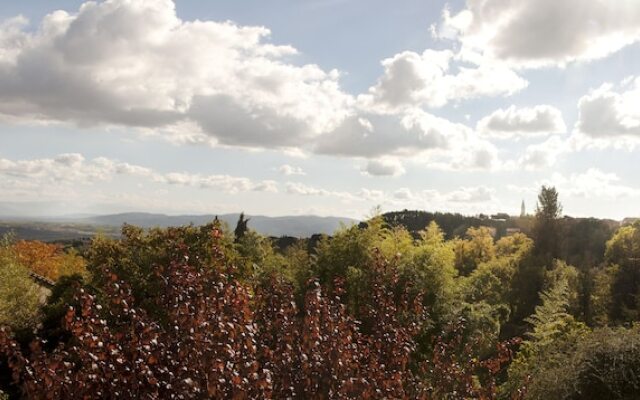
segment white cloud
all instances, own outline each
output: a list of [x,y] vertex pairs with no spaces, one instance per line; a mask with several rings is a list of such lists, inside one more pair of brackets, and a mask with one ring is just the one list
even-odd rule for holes
[[300,183],[288,182],[285,187],[289,194],[304,196],[315,196],[334,197],[346,203],[366,202],[372,205],[380,205],[389,209],[408,208],[439,210],[451,210],[461,212],[482,212],[482,207],[489,208],[491,212],[499,209],[499,204],[494,195],[494,189],[482,186],[474,187],[462,187],[453,191],[445,192],[431,189],[419,190],[413,190],[407,187],[403,187],[390,191],[385,191],[377,189],[363,188],[356,192],[337,191],[312,186]]
[[524,155],[518,160],[518,164],[525,169],[530,170],[543,169],[554,165],[557,161],[560,155],[570,152],[572,150],[568,141],[557,136],[553,136],[545,141],[544,142],[527,146]]
[[640,112],[637,106],[640,102],[640,77],[628,77],[617,86],[608,83],[600,86],[579,99],[578,104],[579,115],[571,135],[567,138],[562,138],[557,136],[551,137],[544,142],[528,146],[516,164],[529,170],[545,168],[554,165],[561,155],[572,152],[578,152],[588,149],[605,149],[611,147],[616,149],[632,151],[640,144]]
[[198,130],[178,136],[183,140],[206,141],[202,134],[213,137],[218,143],[237,146],[278,148],[301,145],[341,122],[353,98],[341,91],[338,82],[339,74],[334,71],[327,72],[312,64],[299,66],[286,62],[296,49],[268,43],[269,30],[263,27],[239,26],[230,22],[184,21],[177,17],[174,3],[169,0],[110,0],[101,2],[86,2],[74,15],[61,10],[47,15],[35,29],[27,29],[24,19],[9,20],[0,25],[0,114],[10,119],[20,118],[29,122],[41,120],[73,123],[79,125],[121,125],[145,128],[168,128],[190,122]]
[[596,168],[590,168],[585,173],[579,174],[572,174],[567,180],[559,182],[559,186],[567,188],[567,193],[570,195],[588,198],[593,197],[603,197],[615,199],[627,196],[636,196],[640,194],[640,190],[630,187],[620,183],[621,179],[614,173],[606,173]]
[[511,185],[509,188],[514,191],[532,194],[536,193],[542,185],[551,186],[555,187],[561,196],[571,198],[577,197],[587,199],[593,199],[597,198],[606,199],[619,199],[625,197],[636,197],[640,196],[640,190],[621,183],[621,178],[614,173],[608,173],[596,168],[590,168],[584,172],[578,173],[573,173],[567,176],[557,172],[553,173],[550,178],[539,181],[532,187],[522,187]]
[[[313,64],[296,65],[292,60],[297,49],[269,43],[269,29],[226,22],[181,20],[176,14],[174,2],[167,0],[110,0],[84,3],[76,13],[57,11],[46,16],[33,28],[20,17],[0,24],[0,119],[33,123],[68,123],[83,127],[116,125],[134,127],[145,133],[162,134],[174,143],[214,146],[233,146],[251,149],[277,149],[293,154],[318,153],[349,157],[378,158],[394,156],[414,157],[429,165],[446,169],[491,168],[495,163],[496,149],[469,128],[412,108],[388,114],[386,108],[411,104],[441,105],[450,101],[488,95],[505,95],[521,89],[527,82],[498,65],[453,66],[454,56],[450,51],[428,51],[422,54],[403,53],[384,62],[387,73],[372,90],[358,101],[340,88],[338,71],[326,71]],[[413,78],[402,71],[402,64],[417,74]]]
[[146,168],[103,158],[97,158],[88,162],[81,154],[73,153],[67,153],[51,158],[12,161],[7,159],[0,159],[0,175],[27,180],[51,183],[90,183],[109,180],[116,175],[150,176],[153,172]]
[[416,106],[441,107],[449,102],[487,96],[505,96],[510,95],[527,87],[528,82],[509,69],[498,64],[487,64],[451,67],[456,55],[450,50],[437,51],[428,49],[421,54],[409,51],[397,54],[390,58],[383,60],[384,74],[375,86],[371,87],[368,94],[359,96],[359,100],[368,108],[388,112],[393,112],[403,108]]
[[[256,181],[248,178],[219,174],[204,174],[184,172],[162,172],[141,166],[102,157],[89,160],[76,152],[48,158],[25,160],[0,159],[0,186],[6,201],[42,201],[72,203],[74,209],[89,201],[107,206],[110,211],[119,204],[129,209],[139,209],[140,204],[153,210],[163,209],[168,210],[183,209],[193,204],[188,197],[183,208],[171,204],[169,199],[189,190],[198,189],[233,195],[258,191],[276,193],[280,196],[324,197],[333,199],[345,206],[365,208],[378,204],[393,208],[424,208],[477,213],[481,205],[493,207],[493,190],[485,187],[465,187],[448,192],[433,190],[414,190],[407,188],[388,191],[371,188],[363,188],[354,192],[320,187],[298,182],[287,182],[282,193],[278,183],[272,180]],[[107,189],[110,183],[116,184],[122,191],[111,191]],[[206,204],[197,204],[197,210],[207,210]],[[178,191],[170,190],[171,186],[181,187]],[[233,208],[231,204],[224,209]]]
[[278,192],[277,185],[274,181],[268,181],[255,182],[248,178],[223,175],[208,175],[184,173],[180,172],[160,173],[148,168],[102,157],[87,161],[81,154],[69,153],[50,158],[12,161],[7,159],[0,159],[0,175],[6,179],[13,179],[13,188],[47,188],[58,191],[66,191],[69,187],[90,185],[101,182],[108,182],[119,176],[128,176],[142,178],[146,181],[166,184],[190,186],[221,191],[227,193],[235,193],[247,191],[255,191]]
[[476,187],[464,187],[448,192],[443,192],[436,190],[431,190],[413,191],[407,187],[398,189],[391,194],[391,200],[412,201],[427,204],[435,204],[439,207],[448,208],[452,208],[449,203],[485,203],[495,201],[495,190],[484,186]]
[[457,13],[451,14],[448,10],[444,10],[443,23],[439,28],[431,30],[438,36],[458,40],[462,43],[462,51],[469,54],[479,52],[491,59],[500,60],[517,66],[536,67],[551,65],[562,66],[569,62],[591,60],[604,57],[640,40],[640,9],[636,0],[594,1],[573,0],[467,0],[465,8]]
[[156,174],[154,178],[155,182],[177,185],[199,187],[205,189],[212,189],[232,194],[249,191],[260,191],[277,192],[277,187],[273,181],[253,182],[251,179],[243,177],[235,177],[227,175],[210,175],[194,174],[173,172],[165,174]]
[[385,195],[384,191],[380,190],[363,188],[357,193],[357,196],[367,201],[380,202],[384,201]]
[[306,174],[301,167],[292,166],[287,164],[284,164],[277,168],[277,169],[280,173],[286,176],[296,175],[300,175],[302,176],[306,175]]
[[410,189],[405,187],[406,188],[401,188],[394,191],[392,195],[394,200],[400,200],[404,201],[415,200],[417,197]]
[[417,109],[408,110],[402,115],[389,115],[365,114],[348,118],[335,130],[323,136],[314,150],[316,153],[368,158],[380,158],[386,156],[394,156],[411,157],[414,161],[437,169],[460,170],[493,169],[497,164],[497,149],[489,142],[479,137],[477,133],[463,124],[458,124]]
[[491,114],[481,119],[477,125],[477,130],[485,136],[498,139],[503,139],[536,137],[562,133],[566,133],[566,126],[562,117],[561,111],[554,107],[547,105],[540,105],[533,107],[518,108],[513,105],[505,109],[498,109]]
[[279,191],[277,182],[276,182],[272,180],[264,180],[254,185],[253,188],[254,191],[263,192],[278,193]]
[[575,127],[575,134],[584,135],[583,139],[590,139],[611,144],[618,142],[640,141],[640,102],[640,76],[633,79],[627,79],[621,86],[620,91],[616,91],[612,84],[605,84],[582,97],[578,102],[579,117]]
[[362,170],[365,174],[373,176],[398,176],[402,175],[406,172],[402,164],[399,160],[392,158],[383,158],[377,159],[369,160],[366,165]]
[[287,193],[296,195],[307,196],[326,196],[335,197],[339,198],[343,200],[354,200],[355,198],[351,193],[342,191],[335,191],[319,188],[301,183],[295,182],[288,182],[285,184]]
[[446,200],[453,202],[469,203],[486,202],[494,200],[494,190],[483,186],[478,187],[462,188],[446,195]]

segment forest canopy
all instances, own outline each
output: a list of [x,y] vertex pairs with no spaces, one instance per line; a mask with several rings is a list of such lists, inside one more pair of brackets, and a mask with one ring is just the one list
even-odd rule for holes
[[[535,216],[523,217],[522,229],[501,232],[490,224],[470,224],[463,232],[450,230],[452,225],[462,226],[457,216],[446,226],[444,216],[408,212],[377,215],[358,225],[346,226],[329,236],[289,241],[286,245],[251,230],[251,220],[241,215],[235,230],[215,220],[206,225],[147,230],[125,224],[120,238],[96,237],[87,248],[73,249],[46,243],[17,241],[7,236],[0,246],[0,347],[1,389],[12,397],[32,399],[115,398],[248,398],[564,399],[628,399],[640,397],[640,333],[636,324],[640,310],[640,222],[614,230],[609,223],[565,218],[555,188],[542,187]],[[45,289],[34,276],[49,279],[53,286]]]

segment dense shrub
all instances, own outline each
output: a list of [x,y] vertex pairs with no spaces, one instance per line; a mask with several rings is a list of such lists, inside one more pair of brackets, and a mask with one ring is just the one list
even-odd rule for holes
[[[575,337],[571,342],[558,341],[546,359],[541,364],[534,384],[529,389],[527,399],[590,400],[630,400],[640,398],[640,329],[636,327],[631,329],[621,328],[614,329],[600,328],[584,334],[576,341]],[[550,359],[556,361],[551,364]]]

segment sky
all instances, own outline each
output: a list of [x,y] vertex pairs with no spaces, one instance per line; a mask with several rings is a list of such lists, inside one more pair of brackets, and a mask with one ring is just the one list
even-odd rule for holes
[[112,0],[98,1],[54,0],[0,1],[0,215],[47,216],[145,211],[171,214],[244,212],[255,215],[324,215],[364,218],[378,206],[384,210],[416,209],[470,214],[504,212],[519,215],[522,200],[532,213],[541,185],[556,186],[566,215],[620,219],[640,215],[640,0],[545,0],[390,1],[377,0],[219,0],[211,3],[195,0]]

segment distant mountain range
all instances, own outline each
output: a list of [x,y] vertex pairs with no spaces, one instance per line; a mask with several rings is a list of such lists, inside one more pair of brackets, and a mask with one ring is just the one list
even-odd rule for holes
[[[89,236],[97,232],[117,232],[118,228],[126,223],[146,228],[190,225],[204,225],[214,220],[215,215],[183,215],[173,216],[160,214],[137,212],[106,215],[89,216],[83,215],[45,218],[32,216],[16,217],[0,217],[5,222],[0,222],[0,234],[10,231],[15,232],[19,238],[43,240],[68,239],[74,237]],[[337,217],[301,216],[286,216],[278,217],[256,216],[246,215],[249,220],[249,227],[264,235],[278,237],[282,236],[307,237],[317,233],[332,234],[343,224],[348,226],[360,222],[354,219]],[[228,224],[232,230],[235,226],[239,217],[239,213],[217,215],[218,219]]]
[[[284,236],[307,237],[317,233],[331,234],[343,224],[350,225],[359,222],[353,219],[336,217],[302,216],[284,216],[278,217],[256,216],[246,215],[249,220],[249,227],[264,235],[273,236]],[[157,227],[179,226],[191,224],[202,225],[209,223],[214,219],[216,215],[185,215],[171,216],[163,214],[141,213],[124,213],[76,219],[81,223],[105,226],[119,226],[126,223],[146,228]],[[234,228],[239,218],[239,213],[218,215],[218,219],[228,224],[230,228]]]
[[[38,215],[47,215],[39,205],[32,207],[32,213],[19,212],[15,212],[18,208],[11,204],[0,203],[0,235],[11,231],[20,239],[50,241],[61,240],[65,241],[90,237],[99,232],[111,236],[118,236],[122,225],[126,223],[146,228],[190,225],[203,225],[211,222],[215,218],[215,214],[201,215],[170,215],[154,213],[134,212],[103,215],[76,214],[57,217],[43,217]],[[462,214],[404,210],[386,213],[382,216],[390,226],[402,226],[415,234],[425,228],[431,221],[435,221],[444,232],[447,238],[463,236],[469,227],[482,226],[491,226],[499,237],[509,232],[520,231],[530,234],[531,217],[519,218],[500,214],[493,216],[466,216]],[[288,236],[307,238],[315,234],[332,234],[342,225],[350,226],[360,221],[354,219],[338,217],[322,217],[309,215],[272,217],[246,215],[249,219],[249,227],[264,235],[276,237]],[[618,221],[590,218],[578,218],[564,217],[566,224],[580,227],[579,223],[599,225],[603,230],[614,230],[622,224]],[[234,229],[239,217],[238,213],[217,215],[219,219],[228,225],[230,229]],[[622,225],[632,222],[635,218],[628,218],[623,221]]]

